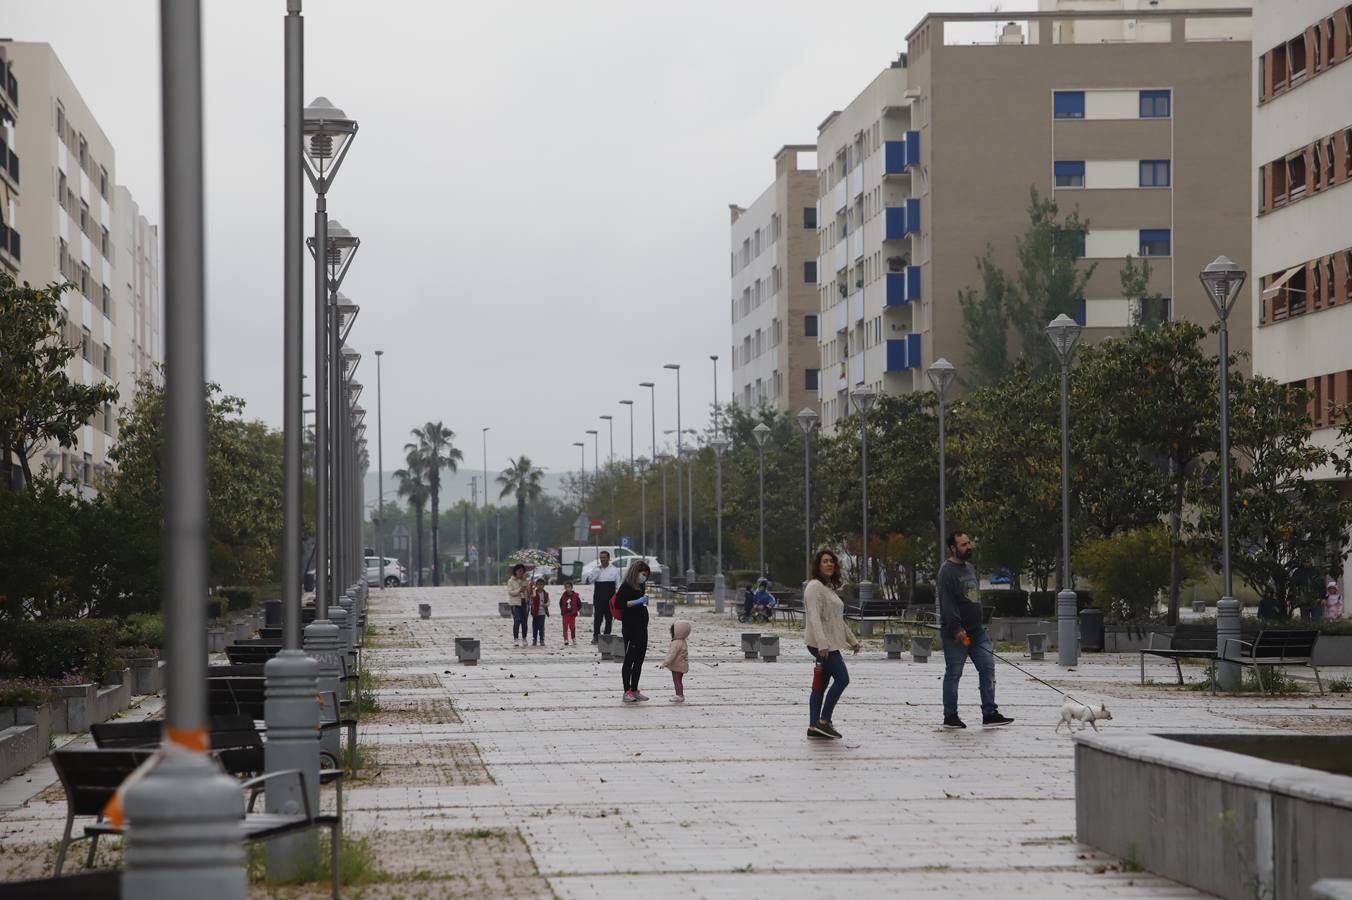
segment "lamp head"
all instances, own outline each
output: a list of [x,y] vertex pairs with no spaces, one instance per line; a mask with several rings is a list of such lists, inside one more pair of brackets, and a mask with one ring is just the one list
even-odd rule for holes
[[763,448],[769,439],[772,433],[770,427],[762,422],[752,429],[753,436],[756,441],[759,448]]
[[357,130],[357,123],[326,98],[321,96],[312,101],[303,111],[304,158],[312,181],[320,182],[315,186],[326,189],[341,163]]
[[646,469],[649,464],[649,460],[645,457],[641,456],[635,459],[634,464],[638,471],[641,473],[646,470]]
[[1082,334],[1082,327],[1068,316],[1063,313],[1057,316],[1046,328],[1046,332],[1061,365],[1068,366],[1073,356]]
[[819,425],[820,418],[819,414],[810,408],[805,408],[796,415],[796,420],[801,430],[805,435],[810,433]]
[[875,404],[877,399],[877,394],[875,390],[871,388],[861,388],[850,394],[851,402],[858,413],[863,416],[867,416]]
[[598,435],[599,431],[594,429],[590,429],[585,431],[586,434],[593,435]]
[[632,406],[634,401],[630,400],[622,400],[618,402],[622,405]]
[[655,387],[655,383],[646,381],[639,384],[640,387],[650,388],[650,389]]
[[721,458],[731,445],[731,441],[726,438],[721,437],[717,437],[710,441],[710,446],[717,457]]
[[605,414],[598,417],[602,420],[611,421],[613,418],[610,414]]
[[936,394],[943,397],[947,389],[956,378],[956,368],[942,356],[929,366],[927,370],[927,377]]
[[678,370],[681,368],[679,364],[665,364],[664,367],[665,369],[674,370]]
[[1200,274],[1200,279],[1205,287],[1213,307],[1222,321],[1226,320],[1247,277],[1247,273],[1226,256],[1219,256],[1204,268]]
[[687,444],[681,449],[680,454],[683,461],[689,463],[696,457],[698,452],[696,448]]

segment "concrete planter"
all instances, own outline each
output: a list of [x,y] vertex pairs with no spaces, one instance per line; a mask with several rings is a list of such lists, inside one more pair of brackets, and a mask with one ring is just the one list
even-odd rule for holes
[[[1352,833],[1352,778],[1337,774],[1352,751],[1352,735],[1243,734],[1075,734],[1076,840],[1139,864],[1143,868],[1213,895],[1236,900],[1258,897],[1305,899],[1317,896],[1312,885],[1321,879],[1352,877],[1352,858],[1328,839]],[[1279,761],[1301,759],[1300,767]]]
[[780,646],[779,635],[761,635],[759,641],[759,654],[765,662],[772,662],[776,661],[779,654]]
[[5,780],[46,757],[53,729],[51,704],[38,707],[21,707],[0,709],[0,781]]
[[481,642],[473,638],[456,638],[455,645],[457,658],[463,665],[477,665],[481,656]]
[[592,618],[594,615],[594,607],[592,602],[584,601],[580,605],[580,609],[579,616],[585,619]]
[[623,661],[625,651],[623,635],[613,633],[609,635],[601,635],[601,641],[609,643],[609,659],[613,661]]
[[1207,605],[1205,600],[1194,600],[1192,603],[1192,611],[1196,614],[1205,614],[1207,610]]
[[759,653],[759,649],[760,633],[741,633],[741,648],[746,659],[755,659]]
[[163,687],[163,670],[159,659],[154,657],[136,658],[129,660],[132,681],[131,690],[134,695],[148,695],[158,693]]
[[430,619],[431,613],[431,607],[430,603],[421,603],[418,605],[419,617],[425,620]]
[[1043,660],[1046,648],[1046,634],[1040,633],[1030,633],[1025,636],[1029,655],[1032,660]]
[[512,618],[511,604],[507,602],[499,602],[498,607],[498,613],[501,618]]
[[1313,661],[1316,666],[1352,666],[1352,635],[1321,635],[1315,645]]
[[674,616],[675,608],[675,603],[671,601],[659,600],[656,604],[658,617],[670,617]]
[[898,633],[889,633],[884,635],[883,640],[883,646],[888,659],[899,660],[904,652],[905,646],[905,636]]
[[225,646],[225,629],[222,627],[209,627],[207,630],[207,649],[209,653],[217,653],[224,652]]
[[1012,641],[1023,641],[1028,633],[1039,632],[1052,635],[1052,639],[1047,644],[1047,649],[1055,649],[1056,622],[1050,620],[1033,617],[993,617],[987,627],[993,642]]
[[927,662],[932,650],[932,637],[917,635],[911,637],[911,652],[913,661],[918,662]]
[[241,642],[251,639],[255,630],[252,623],[249,619],[234,622],[233,631],[233,637],[235,642]]
[[67,711],[67,730],[72,733],[76,732],[87,731],[91,722],[99,720],[93,718],[93,708],[97,687],[92,684],[64,685],[60,687],[61,696],[65,699]]

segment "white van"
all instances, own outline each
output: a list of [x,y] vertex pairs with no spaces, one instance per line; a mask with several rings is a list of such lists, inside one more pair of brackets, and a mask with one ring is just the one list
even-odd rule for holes
[[584,572],[595,563],[601,551],[609,553],[613,564],[623,572],[635,560],[645,559],[656,576],[662,572],[662,565],[656,557],[644,557],[629,548],[613,545],[585,545],[582,546],[561,547],[559,552],[560,568],[565,575],[571,575],[575,563],[581,563]]

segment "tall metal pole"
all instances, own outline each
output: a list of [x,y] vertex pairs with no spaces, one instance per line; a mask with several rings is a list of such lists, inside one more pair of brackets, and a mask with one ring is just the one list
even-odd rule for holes
[[330,405],[329,433],[330,437],[329,455],[331,503],[330,511],[332,570],[329,587],[330,591],[329,606],[333,607],[337,598],[344,591],[346,578],[343,525],[345,518],[343,480],[346,460],[343,452],[347,403],[344,379],[340,322],[336,304],[336,292],[327,277],[328,223],[326,214],[323,240],[316,239],[316,255],[326,273],[325,285],[328,293]]
[[634,473],[635,456],[634,449],[634,402],[631,400],[621,400],[620,403],[628,407],[629,414],[630,434],[630,471],[631,477]]
[[872,598],[871,570],[869,556],[868,527],[868,457],[867,428],[868,412],[861,412],[862,497],[862,539],[863,567],[861,576],[860,601]]
[[696,574],[695,568],[696,560],[694,552],[693,537],[694,514],[693,507],[693,466],[697,454],[693,447],[687,448],[686,471],[687,503],[688,549],[687,588],[695,580]]
[[[939,475],[939,537],[938,541],[939,567],[941,567],[947,555],[946,550],[947,532],[946,517],[946,429],[945,410],[946,404],[944,395],[941,390],[938,395]],[[940,610],[938,594],[936,590],[935,603],[935,622],[939,621]]]
[[383,433],[381,361],[384,350],[375,350],[377,369],[377,450],[378,492],[377,517],[375,521],[376,547],[379,563],[379,585],[383,591],[385,584],[385,572],[383,536]]
[[[483,450],[484,505],[484,512],[482,524],[483,541],[480,550],[481,571],[483,584],[487,584],[488,580],[487,558],[488,554],[488,522],[487,518],[488,502],[488,486],[486,436],[491,426],[484,426],[481,430]],[[585,466],[583,474],[585,475]]]
[[716,515],[716,563],[714,581],[714,595],[715,613],[723,613],[726,592],[726,584],[723,568],[722,540],[723,534],[722,471],[722,457],[731,443],[716,435],[711,444],[715,459],[715,493]]
[[[1242,605],[1234,596],[1231,563],[1230,512],[1230,467],[1228,353],[1228,309],[1222,308],[1219,342],[1220,387],[1221,513],[1222,563],[1223,595],[1217,607],[1218,654],[1223,658],[1230,653],[1229,641],[1239,639],[1242,631],[1241,623]],[[1235,690],[1240,687],[1241,675],[1238,663],[1220,661],[1217,668],[1216,678],[1218,686],[1226,690]]]
[[811,571],[812,555],[810,502],[811,498],[811,469],[810,460],[811,438],[810,432],[804,432],[804,448],[805,518],[805,581],[811,580]]
[[718,389],[718,364],[719,356],[715,354],[710,356],[713,368],[713,405],[714,437],[717,438],[721,436],[720,424],[720,407]]
[[758,449],[759,477],[759,573],[761,577],[765,577],[766,571],[765,555],[764,522],[765,518],[764,511],[765,504],[764,479],[764,449],[762,444]]
[[668,527],[669,517],[667,501],[667,477],[666,460],[663,460],[661,465],[662,479],[662,528],[663,554],[667,561],[663,567],[663,586],[669,586],[669,573],[672,566],[668,535]]
[[199,0],[161,0],[161,40],[164,196],[165,292],[174,299],[165,310],[165,470],[164,587],[169,685],[166,692],[165,756],[152,771],[125,791],[126,851],[122,895],[155,900],[191,896],[200,900],[243,900],[248,888],[238,822],[244,814],[243,794],[208,754],[205,623],[205,598],[208,584],[207,535],[208,528],[204,262],[203,136],[201,16]]
[[1058,595],[1058,663],[1063,666],[1075,666],[1078,660],[1077,597],[1072,588],[1070,545],[1070,480],[1068,382],[1070,358],[1068,353],[1061,361],[1060,373],[1061,439],[1062,545],[1062,588]]
[[[302,586],[303,460],[302,368],[304,339],[302,118],[303,112],[303,23],[300,0],[288,0],[284,28],[284,330],[284,446],[283,547],[283,649],[265,664],[265,718],[269,737],[264,748],[266,773],[300,769],[309,795],[317,797],[320,754],[319,709],[314,700],[318,690],[319,662],[302,651]],[[319,850],[314,833],[303,833],[269,841],[265,853],[269,875],[282,880],[312,866]],[[300,786],[292,779],[279,778],[265,784],[265,811],[279,814],[302,803]]]
[[315,348],[314,356],[315,377],[315,450],[316,480],[315,621],[327,621],[330,589],[330,518],[329,413],[332,394],[329,370],[337,362],[330,359],[329,331],[334,327],[330,321],[327,282],[327,269],[324,249],[327,245],[327,224],[326,195],[317,191],[314,223],[315,241]]

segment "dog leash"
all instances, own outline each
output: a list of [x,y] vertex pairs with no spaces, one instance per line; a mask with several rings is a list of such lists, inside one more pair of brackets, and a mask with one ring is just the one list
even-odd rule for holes
[[[1010,660],[995,652],[992,647],[988,652],[996,659],[1012,667],[1031,679],[1047,687],[1060,695],[1077,703],[1084,704],[1072,695],[1054,686]],[[939,626],[923,622],[924,627],[939,631]],[[973,647],[978,645],[968,645],[969,652]]]

